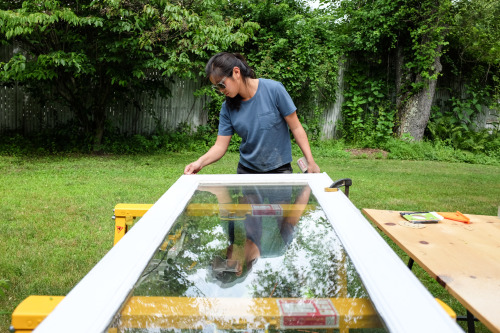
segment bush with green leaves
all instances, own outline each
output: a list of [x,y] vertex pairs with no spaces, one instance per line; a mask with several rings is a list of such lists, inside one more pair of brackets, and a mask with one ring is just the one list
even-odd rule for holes
[[440,141],[431,142],[424,140],[420,141],[420,142],[408,141],[393,138],[389,140],[380,147],[389,152],[388,157],[390,159],[409,160],[426,160],[448,162],[457,162],[477,164],[496,165],[500,165],[500,160],[499,155],[488,155],[484,153],[475,153],[468,151],[456,149]]
[[92,136],[97,149],[101,143],[106,125],[106,108],[118,100],[131,104],[139,103],[137,97],[144,93],[151,97],[160,96],[165,98],[170,95],[169,84],[174,77],[197,79],[203,70],[205,62],[213,53],[243,44],[251,38],[259,27],[253,22],[221,15],[218,0],[175,1],[155,0],[137,0],[117,1],[113,0],[91,1],[26,0],[21,2],[0,0],[0,42],[17,46],[15,54],[4,62],[0,62],[0,84],[7,85],[20,84],[42,103],[61,103],[70,109],[84,131]]
[[500,149],[500,129],[497,122],[497,127],[485,129],[476,124],[478,117],[484,113],[483,105],[487,104],[490,99],[489,91],[485,88],[466,87],[466,97],[461,98],[457,96],[457,92],[452,92],[453,96],[448,101],[444,108],[440,110],[436,107],[426,129],[426,137],[435,142],[440,142],[456,149],[464,150],[476,153],[483,153],[488,156],[498,157]]
[[351,64],[345,78],[346,86],[344,92],[344,102],[342,106],[342,122],[340,126],[340,130],[343,138],[348,141],[361,145],[377,145],[386,141],[392,136],[393,132],[396,109],[395,105],[391,103],[388,94],[389,88],[382,78],[378,79],[374,77],[374,73],[369,73],[369,69],[365,66],[357,64]]

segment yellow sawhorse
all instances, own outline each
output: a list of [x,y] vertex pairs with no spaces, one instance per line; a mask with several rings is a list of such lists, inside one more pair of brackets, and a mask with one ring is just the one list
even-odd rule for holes
[[114,214],[113,219],[115,220],[114,245],[125,235],[132,226],[136,217],[141,217],[154,205],[150,204],[117,204],[114,209]]
[[[249,299],[213,299],[178,297],[145,297],[137,296],[131,298],[127,303],[121,313],[121,321],[124,328],[139,328],[156,320],[159,327],[166,327],[179,326],[179,328],[200,328],[191,326],[210,315],[210,320],[219,328],[247,327],[248,323],[245,318],[252,318],[252,323],[267,323],[274,327],[279,328],[281,324],[280,314],[276,304],[276,299],[265,298]],[[339,328],[341,332],[348,332],[349,328],[381,327],[381,325],[375,310],[369,300],[340,297],[329,299],[338,311],[339,315]],[[15,309],[12,315],[12,328],[16,333],[25,332],[31,332],[62,300],[65,296],[29,296]],[[134,218],[143,216],[152,206],[151,204],[117,204],[114,209],[115,229],[114,245],[120,240],[133,224]],[[188,209],[188,214],[197,216],[219,214],[219,204],[192,204]],[[231,215],[243,215],[249,212],[249,205],[227,205]],[[456,313],[446,304],[440,300],[436,299],[450,317],[456,320]],[[297,210],[294,205],[285,205],[283,215],[292,214]],[[234,319],[235,314],[231,309],[240,309],[248,309],[237,313],[238,321],[224,319],[224,313]],[[242,307],[242,302],[251,302],[253,306]],[[108,333],[117,333],[117,328],[111,328]],[[201,303],[204,307],[200,308]]]
[[[186,210],[186,214],[190,216],[209,216],[218,215],[223,219],[230,219],[235,220],[240,219],[244,219],[246,215],[253,215],[268,216],[277,215],[285,217],[300,217],[305,211],[309,211],[315,209],[316,205],[290,204],[264,204],[260,205],[242,204],[195,204],[189,204]],[[113,219],[115,220],[114,245],[125,235],[132,226],[136,217],[141,217],[154,205],[150,204],[128,204],[120,203],[115,206]]]
[[[283,329],[288,319],[288,325],[300,324],[300,320],[307,320],[307,318],[285,317],[278,307],[278,301],[291,302],[320,302],[332,304],[337,313],[336,321],[328,323],[343,332],[347,332],[351,329],[383,327],[378,316],[369,299],[357,298],[333,298],[305,300],[301,299],[253,298],[242,299],[232,298],[203,298],[181,297],[154,297],[132,296],[121,311],[118,326],[109,329],[107,333],[114,333],[122,329],[145,328],[156,328],[201,329],[205,325],[213,324],[219,329],[272,329]],[[28,296],[15,310],[12,316],[12,327],[16,333],[23,332],[32,332],[62,300],[64,296]],[[444,302],[438,301],[452,318],[456,319],[455,313]],[[317,321],[318,327],[326,323]]]

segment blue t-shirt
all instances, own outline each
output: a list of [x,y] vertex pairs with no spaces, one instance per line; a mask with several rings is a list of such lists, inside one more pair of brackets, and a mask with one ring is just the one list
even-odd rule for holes
[[296,111],[296,107],[283,85],[279,82],[267,79],[259,79],[258,89],[251,99],[241,102],[240,110],[231,110],[223,103],[220,114],[218,136],[231,136],[236,132],[242,139],[240,150],[240,163],[244,166],[253,170],[263,172],[269,171],[277,168],[292,161],[291,144],[288,126],[284,118]]

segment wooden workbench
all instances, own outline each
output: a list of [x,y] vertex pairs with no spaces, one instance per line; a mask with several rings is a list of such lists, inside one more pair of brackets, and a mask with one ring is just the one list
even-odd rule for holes
[[493,332],[500,332],[500,221],[499,217],[464,214],[471,219],[470,225],[445,219],[436,224],[425,224],[423,228],[414,228],[406,224],[399,211],[393,211],[369,209],[362,209],[366,216],[372,221],[403,250],[444,287],[469,311]]

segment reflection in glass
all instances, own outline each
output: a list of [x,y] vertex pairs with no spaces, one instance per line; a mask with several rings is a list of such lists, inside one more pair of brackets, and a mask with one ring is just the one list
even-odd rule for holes
[[324,328],[357,329],[373,331],[385,331],[353,266],[334,231],[307,185],[207,186],[199,187],[150,262],[133,290],[132,297],[112,324],[121,332],[164,332],[182,329],[195,330],[273,330],[297,329],[317,332]]

